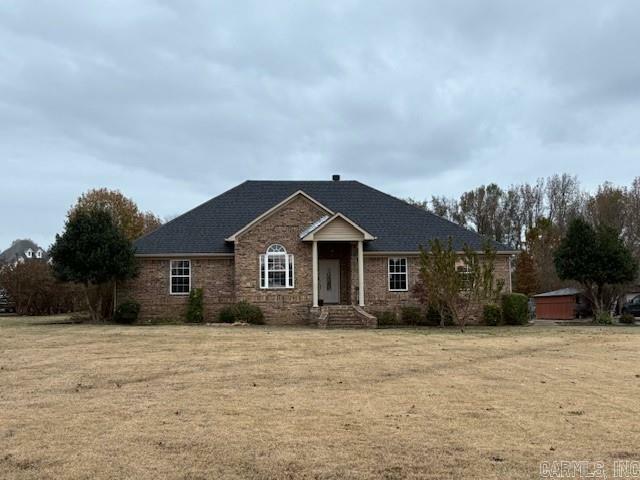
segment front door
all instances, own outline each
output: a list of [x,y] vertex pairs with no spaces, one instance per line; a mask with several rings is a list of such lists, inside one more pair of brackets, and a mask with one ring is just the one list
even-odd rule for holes
[[326,304],[338,304],[340,297],[340,263],[338,259],[320,259],[318,262],[318,273],[319,277],[318,282],[318,298]]

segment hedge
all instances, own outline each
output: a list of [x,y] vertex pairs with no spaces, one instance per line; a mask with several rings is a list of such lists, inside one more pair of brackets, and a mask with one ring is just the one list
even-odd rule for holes
[[526,295],[517,293],[512,293],[510,294],[506,294],[502,296],[502,317],[506,324],[513,325],[522,325],[527,324],[529,320],[528,303],[528,298]]
[[256,324],[264,324],[264,315],[261,309],[257,306],[244,301],[226,307],[221,310],[218,316],[219,321],[223,323],[235,323],[233,322]]
[[413,326],[423,324],[424,314],[421,308],[416,306],[405,306],[401,308],[401,320],[403,324]]
[[485,324],[491,326],[495,326],[499,325],[502,321],[502,311],[499,305],[493,304],[486,304],[483,309],[483,319]]
[[381,312],[376,315],[377,319],[378,327],[398,326],[398,322],[395,313],[392,311],[389,310]]

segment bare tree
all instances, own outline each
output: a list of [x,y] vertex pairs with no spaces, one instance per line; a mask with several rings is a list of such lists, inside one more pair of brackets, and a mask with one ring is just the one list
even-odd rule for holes
[[625,228],[625,224],[631,212],[626,209],[627,204],[626,200],[627,196],[627,188],[614,186],[611,182],[606,182],[598,186],[597,192],[588,198],[586,208],[586,217],[594,226],[599,227],[607,226],[612,228],[621,234]]
[[411,197],[409,197],[404,199],[405,202],[413,206],[424,209],[425,210],[429,210],[428,206],[428,202],[425,200],[418,200]]
[[577,176],[573,176],[566,173],[561,174],[563,175],[556,174],[548,178],[545,189],[548,212],[548,217],[559,229],[563,235],[566,231],[567,227],[571,220],[580,216],[584,208],[585,199],[578,180]]
[[534,185],[526,183],[520,185],[520,196],[522,200],[522,210],[524,218],[526,232],[535,227],[537,220],[545,215],[545,207],[544,202],[545,198],[544,194],[545,190],[545,184],[543,179],[540,177]]
[[520,194],[520,187],[513,185],[504,194],[501,208],[502,212],[501,218],[503,223],[502,230],[504,232],[503,241],[508,245],[517,249],[521,248],[524,240],[525,214],[523,206],[523,200]]
[[460,211],[458,202],[454,199],[443,196],[432,196],[431,203],[431,211],[437,215],[459,224],[463,225],[466,221]]
[[469,224],[476,232],[494,239],[499,242],[503,240],[502,205],[503,190],[497,184],[493,183],[486,186],[482,185],[474,190],[464,193],[460,199],[460,211]]
[[623,238],[635,257],[640,260],[640,176],[634,179],[631,186],[627,191],[625,199],[625,227],[623,233]]

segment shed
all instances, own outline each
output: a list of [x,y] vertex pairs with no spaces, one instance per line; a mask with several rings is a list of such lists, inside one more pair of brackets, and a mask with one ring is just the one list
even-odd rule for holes
[[576,315],[576,309],[578,301],[578,296],[581,295],[581,291],[574,288],[566,288],[536,295],[534,297],[536,309],[536,318],[541,319],[550,319],[557,320],[574,319]]

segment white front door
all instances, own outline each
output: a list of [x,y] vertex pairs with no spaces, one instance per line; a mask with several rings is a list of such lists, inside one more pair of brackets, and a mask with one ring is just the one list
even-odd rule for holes
[[340,297],[340,262],[336,259],[322,259],[318,261],[318,290],[318,298],[326,304],[338,304]]

